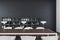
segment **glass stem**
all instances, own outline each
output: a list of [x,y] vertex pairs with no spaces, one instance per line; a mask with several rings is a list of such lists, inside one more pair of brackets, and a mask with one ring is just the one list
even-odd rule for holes
[[44,23],[43,26],[44,28]]
[[4,32],[5,30],[5,25],[4,23],[3,30]]

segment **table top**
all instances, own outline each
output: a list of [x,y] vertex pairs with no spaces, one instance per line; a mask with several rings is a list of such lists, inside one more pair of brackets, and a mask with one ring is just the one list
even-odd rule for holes
[[0,33],[55,33],[55,32],[49,29],[28,29],[30,30],[24,29],[0,29]]
[[54,34],[55,35],[56,34],[57,35],[55,32],[49,29],[30,29],[28,30],[24,29],[26,30],[22,29],[0,29],[0,35],[47,35],[45,34],[49,35],[50,34]]

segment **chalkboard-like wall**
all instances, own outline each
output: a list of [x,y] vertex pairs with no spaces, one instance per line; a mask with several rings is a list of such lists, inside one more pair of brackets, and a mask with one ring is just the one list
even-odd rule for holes
[[[56,19],[56,0],[40,0],[39,2],[38,0],[24,0],[24,1],[23,0],[5,0],[5,1],[4,0],[1,1],[1,0],[0,0],[0,21],[1,21],[1,17],[31,17],[32,18],[32,17],[36,17],[37,18],[39,17],[41,20],[47,20],[47,24],[45,25],[47,28],[49,28],[55,31],[56,28],[56,20],[55,19]],[[1,26],[0,27],[1,28]],[[1,24],[0,25],[1,25]]]

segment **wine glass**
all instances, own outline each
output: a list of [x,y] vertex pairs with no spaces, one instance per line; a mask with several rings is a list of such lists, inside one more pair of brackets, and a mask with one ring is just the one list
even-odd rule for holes
[[41,22],[43,25],[44,28],[44,24],[48,22],[46,21],[41,21]]
[[0,22],[4,24],[4,26],[1,27],[4,29],[5,29],[5,25],[7,22],[8,21],[2,21]]
[[7,21],[11,21],[11,18],[7,18]]
[[13,21],[13,26],[12,28],[13,30],[16,24],[15,23],[15,21]]
[[[24,24],[27,22],[25,21],[21,21],[21,22],[23,25],[24,26]],[[24,28],[24,27],[23,27],[23,28]]]
[[[43,23],[43,28],[46,22],[47,24],[47,21],[41,21],[42,25]],[[44,28],[43,31],[44,33]]]

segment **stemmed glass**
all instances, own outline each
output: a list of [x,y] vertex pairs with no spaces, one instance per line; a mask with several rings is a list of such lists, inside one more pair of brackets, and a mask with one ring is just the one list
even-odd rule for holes
[[15,25],[15,21],[13,21],[13,27],[12,28],[13,30],[15,26],[14,25]]
[[[23,20],[21,22],[23,25],[24,26],[24,25],[26,22],[27,21]],[[24,28],[25,27],[23,27],[23,28]]]
[[13,24],[12,29],[14,29],[15,25],[15,18],[12,18],[12,22]]
[[43,25],[44,28],[44,24],[48,22],[46,21],[41,21],[41,22]]
[[5,29],[5,25],[7,22],[8,21],[2,21],[0,22],[4,24],[4,26],[1,27],[4,29]]
[[23,18],[22,17],[21,22],[23,25],[23,27],[28,20],[29,22],[29,19],[27,18]]
[[[39,22],[43,24],[43,28],[46,22],[47,24],[47,21],[41,21]],[[43,31],[44,33],[44,28]]]

